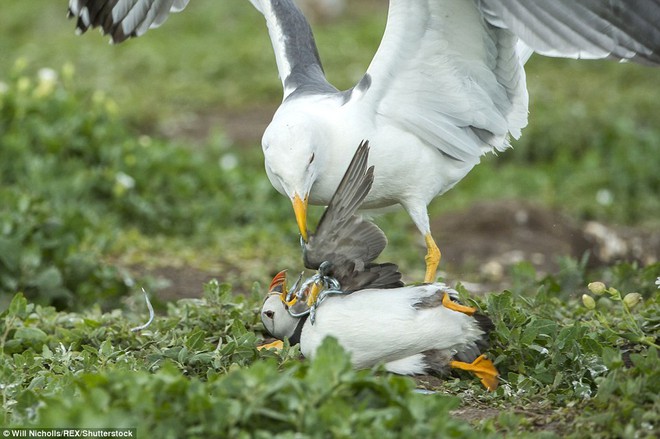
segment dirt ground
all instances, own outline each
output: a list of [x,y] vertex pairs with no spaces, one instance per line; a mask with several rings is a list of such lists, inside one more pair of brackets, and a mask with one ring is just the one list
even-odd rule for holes
[[610,265],[619,261],[636,261],[644,265],[660,261],[660,231],[610,225],[593,221],[581,222],[544,207],[519,200],[498,201],[496,202],[480,202],[463,211],[448,214],[432,219],[432,229],[436,231],[437,241],[449,250],[441,262],[447,274],[462,275],[472,272],[485,282],[481,285],[476,285],[469,290],[493,287],[500,289],[507,287],[506,275],[512,265],[524,261],[531,263],[539,274],[555,273],[561,268],[559,264],[561,257],[569,257],[579,260],[588,253],[588,268]]

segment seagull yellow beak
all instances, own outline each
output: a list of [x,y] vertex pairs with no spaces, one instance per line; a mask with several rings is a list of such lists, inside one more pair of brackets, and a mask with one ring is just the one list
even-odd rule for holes
[[307,213],[308,199],[307,194],[303,199],[296,193],[293,198],[292,202],[295,215],[298,226],[302,237],[305,242],[307,242],[308,238],[306,223],[307,219]]

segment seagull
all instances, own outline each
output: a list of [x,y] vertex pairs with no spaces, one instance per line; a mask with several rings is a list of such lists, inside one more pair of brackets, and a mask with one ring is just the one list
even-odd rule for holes
[[[389,372],[407,375],[431,374],[446,375],[452,369],[462,369],[476,374],[490,391],[497,387],[497,370],[482,352],[488,347],[488,335],[494,326],[488,317],[476,313],[476,309],[458,304],[458,292],[440,283],[404,287],[397,265],[390,263],[374,263],[388,242],[378,226],[356,214],[361,204],[370,191],[374,178],[374,166],[367,168],[369,148],[367,142],[362,142],[358,147],[337,189],[324,212],[315,231],[303,245],[303,259],[306,267],[317,270],[317,274],[302,282],[300,277],[289,292],[286,283],[286,271],[279,272],[272,281],[261,311],[262,322],[269,333],[280,340],[288,339],[290,344],[300,344],[303,355],[312,359],[325,337],[334,337],[350,354],[355,368],[367,368],[382,362]],[[281,341],[258,347],[262,349],[282,347]]]
[[[654,66],[660,65],[660,0],[628,2],[621,0],[390,0],[384,37],[367,70],[354,87],[340,91],[327,81],[309,24],[293,0],[249,0],[265,17],[283,89],[283,100],[261,139],[267,176],[276,190],[290,198],[301,237],[307,242],[307,205],[328,205],[359,140],[368,139],[371,145],[370,163],[375,166],[373,187],[363,204],[364,209],[380,209],[397,205],[403,206],[424,238],[427,250],[424,282],[434,282],[441,253],[431,233],[427,208],[430,202],[462,180],[486,153],[506,150],[527,124],[528,102],[524,64],[534,51],[545,56],[629,61]],[[140,35],[163,22],[169,13],[181,10],[189,0],[70,0],[69,15],[77,18],[78,32],[99,26],[117,42]]]

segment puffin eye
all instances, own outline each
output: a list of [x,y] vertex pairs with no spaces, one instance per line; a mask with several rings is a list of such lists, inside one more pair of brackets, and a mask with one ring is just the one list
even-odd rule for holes
[[275,312],[271,310],[267,310],[269,311],[265,311],[264,314],[267,318],[273,319]]

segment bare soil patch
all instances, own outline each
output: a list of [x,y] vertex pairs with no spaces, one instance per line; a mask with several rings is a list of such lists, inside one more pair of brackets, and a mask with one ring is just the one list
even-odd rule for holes
[[442,264],[448,273],[479,273],[485,278],[495,282],[502,281],[510,266],[522,261],[529,261],[539,273],[551,273],[558,271],[560,257],[567,256],[578,259],[589,253],[588,265],[592,268],[612,264],[618,261],[637,261],[642,264],[649,264],[660,260],[660,231],[609,225],[592,221],[580,222],[548,208],[518,200],[499,200],[491,202],[479,202],[466,210],[441,216],[432,220],[432,228],[438,241],[444,248]]

